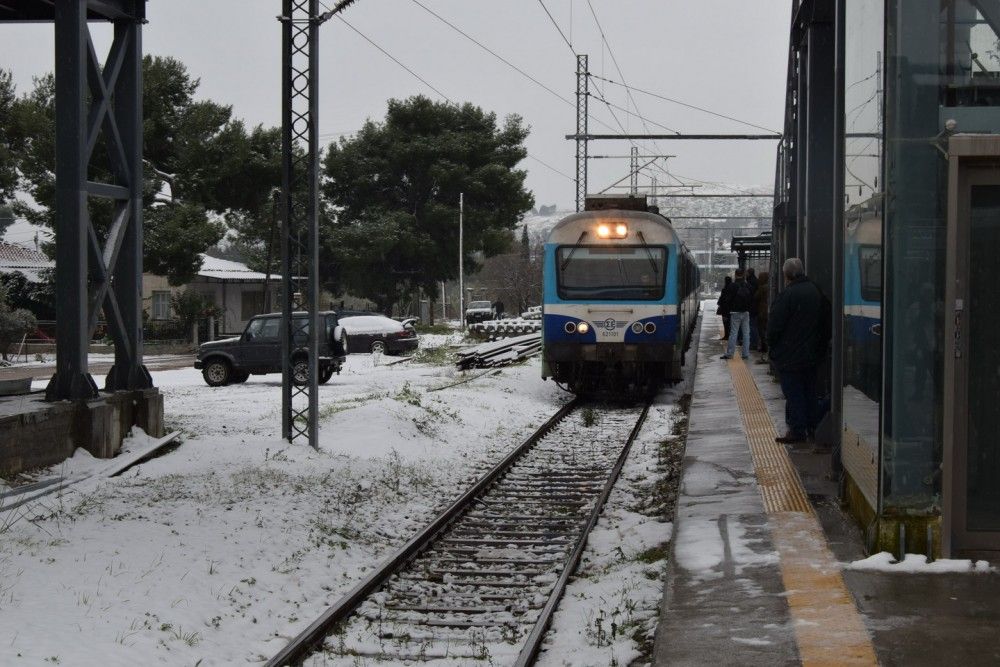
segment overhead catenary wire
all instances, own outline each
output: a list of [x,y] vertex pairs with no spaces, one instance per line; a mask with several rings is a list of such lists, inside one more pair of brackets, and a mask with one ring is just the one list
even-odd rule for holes
[[[371,45],[445,100],[452,104],[456,104],[456,102],[411,68],[409,67],[346,20],[341,15],[336,17]],[[568,180],[573,181],[573,177],[535,156],[528,153],[527,157]],[[350,133],[332,133],[324,136],[334,136],[342,134],[351,134]]]
[[541,6],[557,31],[571,51],[575,56],[575,51],[570,40],[567,37],[545,4],[543,0],[538,0]]
[[723,119],[728,120],[757,129],[781,134],[775,130],[762,126],[731,116],[673,98],[666,96],[628,84],[623,81],[618,81],[596,75],[591,75],[592,77],[601,81],[622,87],[628,90],[632,91],[665,101]]
[[[480,41],[418,0],[410,0],[415,4],[436,19],[474,44],[481,49],[485,51],[505,65],[569,106],[576,108],[576,103],[555,90]],[[614,130],[615,128],[600,118],[587,114],[590,119],[607,128]]]

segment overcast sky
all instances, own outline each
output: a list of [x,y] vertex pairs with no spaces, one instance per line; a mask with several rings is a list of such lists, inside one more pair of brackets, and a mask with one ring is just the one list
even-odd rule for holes
[[[573,204],[574,145],[563,137],[575,130],[575,108],[490,55],[418,6],[419,1],[568,100],[574,100],[575,57],[537,0],[360,0],[342,15],[347,21],[454,101],[469,101],[501,115],[520,114],[533,131],[527,141],[529,153],[558,170],[562,175],[529,158],[523,164],[538,204]],[[611,52],[630,85],[776,130],[781,128],[791,1],[775,0],[591,0],[611,49],[605,48],[587,0],[543,0],[577,53],[589,53],[591,74],[620,80]],[[197,95],[234,106],[234,113],[251,123],[280,123],[280,0],[149,0],[144,40],[146,53],[178,57],[202,83]],[[441,98],[336,18],[322,27],[320,129],[324,141],[358,128],[366,118],[382,118],[387,99],[420,94]],[[663,142],[642,146],[645,152],[677,155],[667,163],[671,173],[704,181],[770,186],[773,180],[775,142]],[[31,77],[53,69],[52,26],[0,24],[0,67],[12,68],[20,92],[31,87]],[[637,93],[633,97],[651,132],[665,132],[662,126],[685,132],[761,132],[755,129]],[[595,160],[590,167],[590,191],[596,191],[628,174],[628,160]],[[603,102],[591,98],[590,132],[613,132],[598,121],[619,127]],[[623,88],[594,81],[598,93],[615,106],[635,110]],[[631,146],[626,142],[592,142],[590,154],[625,155]],[[631,132],[644,132],[642,120],[615,110],[623,125]],[[95,29],[100,50],[108,46],[107,30]]]

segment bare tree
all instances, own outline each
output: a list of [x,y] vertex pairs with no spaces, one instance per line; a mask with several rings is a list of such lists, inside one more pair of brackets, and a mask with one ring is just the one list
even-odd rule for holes
[[530,306],[540,304],[542,296],[542,280],[543,246],[540,242],[531,243],[526,253],[519,242],[506,253],[485,260],[482,269],[476,277],[476,281],[492,300],[503,301],[507,310],[512,314],[520,314]]

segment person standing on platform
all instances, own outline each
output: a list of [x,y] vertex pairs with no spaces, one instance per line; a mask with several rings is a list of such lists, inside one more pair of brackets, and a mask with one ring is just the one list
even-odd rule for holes
[[[752,350],[757,350],[759,341],[759,333],[757,329],[757,319],[758,313],[756,307],[756,300],[754,299],[752,303],[750,314],[750,346]],[[752,295],[755,295],[759,284],[757,275],[753,267],[746,268],[746,280],[751,290]]]
[[785,435],[775,438],[778,443],[798,443],[806,441],[818,422],[818,407],[816,393],[816,378],[822,350],[825,345],[822,333],[823,304],[824,298],[818,287],[806,277],[802,261],[798,258],[788,258],[783,265],[785,287],[777,297],[769,313],[767,325],[767,341],[771,362],[778,373],[782,390],[786,401],[786,422],[788,429]]
[[765,271],[760,273],[758,285],[754,294],[754,299],[756,315],[756,325],[758,333],[759,345],[759,351],[762,353],[758,363],[767,363],[767,344],[766,340],[768,327],[769,287],[769,273]]
[[753,303],[753,293],[745,278],[744,269],[736,269],[735,280],[731,286],[731,299],[729,304],[730,314],[730,326],[729,339],[726,354],[722,355],[721,359],[731,359],[735,352],[738,339],[742,333],[742,356],[744,360],[749,360],[750,336],[750,313]]
[[717,314],[721,315],[723,322],[724,331],[721,340],[729,340],[730,324],[729,304],[732,295],[731,293],[732,279],[729,275],[724,278],[724,285],[717,303]]

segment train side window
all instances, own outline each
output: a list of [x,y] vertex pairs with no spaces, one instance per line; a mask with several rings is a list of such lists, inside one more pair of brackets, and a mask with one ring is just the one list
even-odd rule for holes
[[863,301],[881,302],[882,282],[882,247],[875,245],[863,245],[859,247],[860,280],[861,294]]

